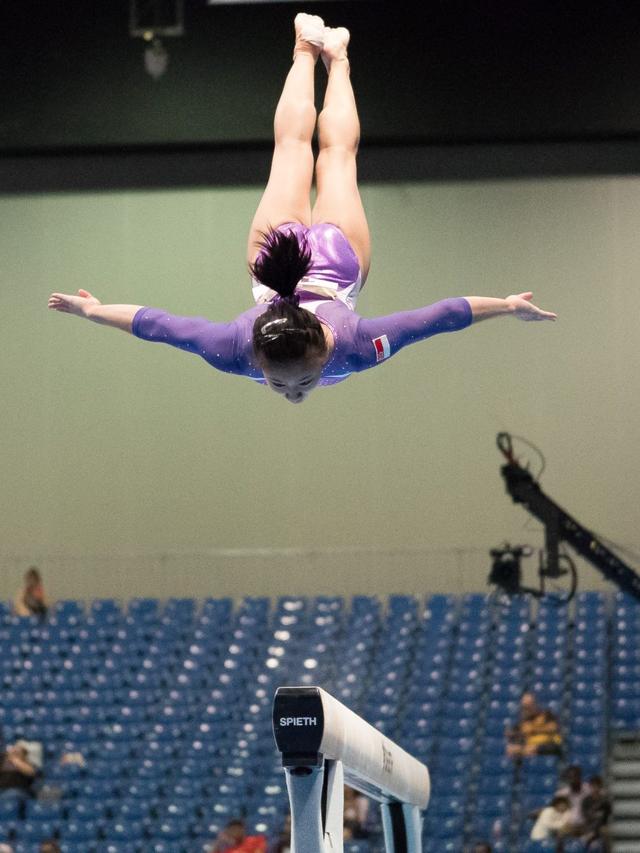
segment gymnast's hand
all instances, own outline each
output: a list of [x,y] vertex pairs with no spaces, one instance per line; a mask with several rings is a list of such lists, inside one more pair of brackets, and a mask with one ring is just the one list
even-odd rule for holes
[[89,292],[83,289],[79,289],[76,295],[54,293],[49,297],[48,306],[51,309],[80,316],[98,324],[109,326],[131,333],[133,320],[136,314],[142,306],[125,304],[112,304],[104,305]]
[[89,292],[83,289],[79,289],[76,295],[70,295],[58,293],[52,293],[48,302],[48,307],[53,310],[73,314],[85,318],[89,318],[93,307],[101,305],[101,302]]
[[506,300],[517,319],[527,321],[554,320],[557,318],[557,314],[543,310],[534,305],[531,301],[533,295],[531,291],[508,296]]

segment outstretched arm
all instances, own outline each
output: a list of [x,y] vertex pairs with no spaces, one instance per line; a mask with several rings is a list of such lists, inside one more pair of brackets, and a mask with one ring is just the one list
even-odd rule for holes
[[446,299],[425,307],[396,313],[388,316],[369,319],[359,318],[351,369],[360,370],[369,368],[393,355],[405,346],[444,332],[458,331],[476,322],[493,317],[510,316],[525,320],[555,320],[556,314],[543,311],[531,302],[532,293],[527,292],[502,299],[490,297],[459,297]]
[[253,321],[260,310],[257,306],[241,315],[230,323],[215,323],[203,317],[179,317],[158,309],[133,305],[103,304],[86,290],[79,290],[77,295],[54,293],[49,297],[49,308],[78,316],[131,333],[143,340],[164,343],[200,356],[212,366],[226,372],[240,374],[255,378],[262,378],[262,372],[251,362],[251,336]]
[[113,327],[131,333],[133,318],[141,307],[137,305],[124,305],[120,304],[102,305],[100,301],[86,290],[80,289],[76,295],[71,295],[59,293],[52,293],[47,304],[50,309],[79,316],[97,323]]
[[555,320],[558,316],[554,313],[542,310],[531,302],[533,292],[525,292],[519,294],[511,295],[504,299],[488,297],[479,297],[475,296],[465,297],[471,308],[473,320],[475,322],[493,317],[510,315],[525,321]]

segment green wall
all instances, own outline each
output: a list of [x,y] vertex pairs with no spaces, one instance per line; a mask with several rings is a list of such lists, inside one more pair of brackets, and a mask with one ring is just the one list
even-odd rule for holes
[[[86,287],[105,301],[155,305],[179,313],[229,319],[251,304],[244,259],[246,231],[261,188],[0,197],[0,276],[2,441],[0,445],[0,595],[11,594],[27,561],[40,560],[53,592],[66,595],[216,592],[359,591],[484,587],[487,569],[486,549],[503,541],[540,543],[538,527],[505,494],[494,435],[505,428],[540,445],[548,458],[542,486],[578,519],[617,542],[638,543],[638,457],[640,430],[638,319],[640,179],[608,179],[363,186],[362,196],[369,215],[374,249],[372,269],[358,309],[369,317],[459,294],[501,295],[532,289],[539,305],[559,312],[557,324],[495,320],[406,349],[387,364],[328,389],[318,389],[303,406],[294,407],[248,380],[217,373],[196,357],[46,310],[48,292]],[[536,471],[536,455],[522,448]]]

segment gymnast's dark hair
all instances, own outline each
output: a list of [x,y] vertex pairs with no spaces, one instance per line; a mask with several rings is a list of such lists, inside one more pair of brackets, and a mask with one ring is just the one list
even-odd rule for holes
[[261,361],[281,363],[302,358],[311,354],[323,354],[326,350],[326,344],[321,324],[312,313],[299,306],[299,301],[295,292],[296,286],[308,272],[312,262],[311,251],[305,238],[297,236],[293,231],[282,231],[269,228],[267,232],[262,232],[261,250],[254,263],[249,266],[254,278],[277,293],[265,312],[256,319],[253,328],[253,346],[256,357]]

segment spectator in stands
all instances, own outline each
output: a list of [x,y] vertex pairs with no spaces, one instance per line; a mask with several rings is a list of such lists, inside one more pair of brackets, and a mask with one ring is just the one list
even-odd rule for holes
[[582,771],[580,765],[571,765],[565,769],[564,777],[565,785],[558,789],[556,795],[566,797],[570,803],[570,809],[569,813],[574,835],[578,835],[582,834],[584,827],[583,811],[582,806],[585,799],[590,792],[590,788],[582,779]]
[[367,797],[361,794],[349,786],[345,786],[344,791],[344,809],[343,813],[344,829],[344,837],[351,839],[361,839],[368,838],[370,833],[367,827],[367,822],[369,805],[369,801]]
[[290,853],[291,847],[291,818],[290,814],[287,814],[282,831],[269,849],[269,853]]
[[19,590],[14,599],[13,611],[15,615],[23,617],[36,615],[42,619],[46,617],[48,606],[40,573],[36,566],[31,566],[24,575],[24,586]]
[[606,853],[610,850],[608,823],[612,809],[611,802],[605,791],[602,778],[595,774],[589,780],[589,792],[582,802],[582,814],[584,834],[583,839],[588,849],[595,849],[597,844]]
[[516,725],[507,730],[507,755],[516,759],[537,755],[561,755],[562,740],[557,719],[550,710],[539,707],[533,693],[527,692],[521,696],[519,719]]
[[58,843],[55,839],[49,839],[41,842],[40,846],[39,853],[61,853],[61,849]]
[[13,849],[9,844],[5,843],[0,843],[0,853],[14,853]]
[[267,847],[267,841],[264,835],[257,835],[253,836],[247,835],[244,821],[235,818],[227,823],[210,849],[212,853],[266,853]]
[[22,790],[25,794],[32,794],[35,780],[38,775],[38,768],[29,758],[28,750],[24,741],[20,741],[8,747],[0,760],[0,793],[12,789]]
[[552,800],[550,805],[541,810],[531,832],[530,839],[536,841],[550,841],[570,835],[572,831],[572,826],[570,818],[570,803],[568,797],[556,795]]
[[486,842],[479,842],[474,845],[472,849],[471,853],[492,853],[492,848],[490,844]]

